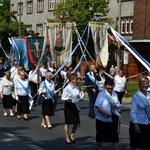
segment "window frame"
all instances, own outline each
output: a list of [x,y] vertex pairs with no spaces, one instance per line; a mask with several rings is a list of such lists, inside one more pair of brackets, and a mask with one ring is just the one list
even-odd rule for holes
[[[41,13],[44,12],[44,0],[37,0],[37,13]],[[43,3],[40,3],[41,2]]]
[[[43,35],[43,24],[41,23],[41,24],[39,23],[39,24],[36,24],[36,33],[39,33],[39,36],[42,36]],[[39,27],[41,27],[41,29],[39,30]],[[39,32],[40,31],[40,32]]]
[[55,7],[56,1],[57,0],[48,0],[48,11],[53,11]]
[[[33,12],[33,0],[28,0],[27,3],[26,8],[27,14],[32,14]],[[27,7],[30,5],[27,4],[31,3],[32,5],[29,6],[31,7]],[[30,10],[30,11],[27,10],[31,9]]]

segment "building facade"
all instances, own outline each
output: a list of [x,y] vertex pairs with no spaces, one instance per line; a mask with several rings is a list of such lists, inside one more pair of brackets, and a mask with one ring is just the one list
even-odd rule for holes
[[[120,34],[129,40],[131,44],[143,57],[149,61],[150,59],[150,52],[148,53],[150,45],[150,10],[149,12],[150,4],[150,0],[106,0],[109,6],[110,10],[107,16],[103,16],[100,18],[104,19],[108,18],[112,18],[113,22],[112,27],[115,28],[119,26],[120,23]],[[47,18],[54,18],[53,14],[53,10],[57,2],[65,2],[65,0],[11,0],[10,8],[11,12],[12,10],[16,10],[18,13],[18,20],[22,21],[23,22],[27,25],[27,30],[34,30],[35,33],[39,33],[40,36],[44,35],[44,24]],[[134,76],[132,75],[138,74],[144,71],[145,69],[134,57],[130,52],[129,55],[128,60],[129,58],[128,64],[124,64],[123,61],[125,48],[121,45],[121,57],[120,64],[121,68],[125,70],[125,73],[127,77]],[[138,80],[139,76],[136,77],[128,80],[136,81]]]
[[64,2],[64,0],[11,0],[10,7],[10,11],[17,11],[18,13],[18,17],[17,15],[18,20],[24,22],[25,25],[26,23],[27,29],[28,30],[32,30],[36,33],[38,33],[42,36],[44,33],[43,34],[44,28],[44,24],[47,18],[54,18],[53,11],[55,4],[56,3],[62,1],[60,2]]

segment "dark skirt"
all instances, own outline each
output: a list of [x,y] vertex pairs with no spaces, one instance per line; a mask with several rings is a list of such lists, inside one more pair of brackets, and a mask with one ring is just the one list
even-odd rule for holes
[[17,113],[20,114],[29,114],[30,113],[29,106],[28,96],[18,96],[19,100],[19,102],[17,102]]
[[43,99],[42,106],[42,115],[44,115],[53,116],[54,114],[54,107],[53,100],[51,99]]
[[119,141],[118,128],[118,120],[116,117],[116,120],[112,122],[104,122],[97,119],[96,120],[96,141],[99,142],[110,142],[115,143]]
[[11,95],[3,95],[3,100],[2,98],[3,104],[3,108],[8,109],[12,109],[13,105],[13,99]]
[[129,131],[130,139],[130,146],[134,147],[135,148],[148,149],[150,150],[150,125],[148,125],[138,124],[141,131],[141,134],[137,134],[135,131],[135,128],[133,123],[131,121],[130,123]]
[[79,111],[74,103],[69,102],[65,102],[64,109],[65,123],[66,124],[79,124],[80,122]]

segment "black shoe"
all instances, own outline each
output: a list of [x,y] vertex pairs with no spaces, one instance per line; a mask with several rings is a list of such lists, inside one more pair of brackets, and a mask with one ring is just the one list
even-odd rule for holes
[[93,114],[90,116],[93,120],[95,117],[95,115]]
[[52,126],[49,126],[48,129],[52,130]]
[[71,137],[69,137],[70,141],[74,144],[76,143],[76,141],[71,139]]
[[67,142],[65,139],[65,143],[69,145],[73,143],[70,142]]
[[28,118],[24,118],[25,121],[28,121]]

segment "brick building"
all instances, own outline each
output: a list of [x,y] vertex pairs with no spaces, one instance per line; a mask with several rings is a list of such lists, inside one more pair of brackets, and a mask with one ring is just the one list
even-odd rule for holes
[[[131,45],[137,50],[139,54],[145,58],[149,63],[150,61],[150,10],[149,12],[150,6],[150,1],[148,0],[134,0],[134,16],[133,33],[133,37],[131,41],[130,42]],[[128,74],[129,76],[140,73],[140,72],[144,72],[146,70],[144,66],[139,62],[130,54],[129,61],[130,64],[128,66]],[[138,77],[133,80],[140,78]],[[147,74],[146,72],[145,74]]]

